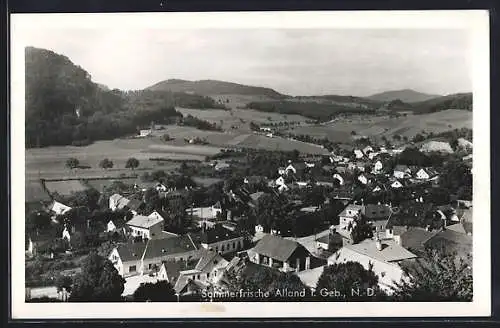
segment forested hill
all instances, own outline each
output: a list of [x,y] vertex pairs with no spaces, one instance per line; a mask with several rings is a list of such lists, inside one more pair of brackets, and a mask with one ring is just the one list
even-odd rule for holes
[[373,100],[383,102],[388,102],[396,100],[401,100],[402,102],[411,103],[426,101],[431,99],[441,97],[438,95],[428,94],[419,92],[409,89],[404,89],[402,90],[398,90],[388,91],[372,95],[366,98]]
[[38,147],[52,145],[83,145],[96,140],[111,139],[135,133],[139,127],[151,124],[151,120],[157,123],[168,123],[176,120],[181,114],[175,110],[175,106],[194,108],[224,108],[209,97],[179,93],[146,91],[123,92],[116,89],[110,90],[92,82],[90,74],[82,68],[72,63],[69,58],[44,49],[28,47],[25,49],[26,67],[25,78],[26,88],[26,147]]
[[285,96],[272,89],[263,87],[251,86],[228,82],[215,80],[207,80],[191,81],[176,79],[170,79],[155,84],[145,89],[148,89],[146,90],[180,92],[184,92],[210,96],[217,95],[226,95],[230,94],[245,95],[263,96],[275,99],[281,99],[287,96]]
[[399,99],[394,100],[384,105],[388,109],[394,111],[412,111],[416,114],[421,114],[437,112],[450,109],[472,110],[472,106],[473,102],[472,97],[472,93],[461,93],[457,94],[453,94],[415,103],[410,103],[404,102]]

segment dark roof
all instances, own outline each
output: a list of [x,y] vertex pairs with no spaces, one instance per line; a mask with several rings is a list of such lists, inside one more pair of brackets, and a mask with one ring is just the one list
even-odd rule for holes
[[385,204],[367,204],[363,207],[362,212],[362,214],[366,217],[371,220],[376,219],[388,219],[389,215],[390,215],[391,211],[389,206]]
[[219,241],[232,239],[240,237],[240,235],[234,232],[219,225],[216,225],[214,228],[208,229],[201,233],[200,238],[200,242],[202,243],[211,244],[215,242],[219,242]]
[[162,264],[164,266],[167,273],[168,279],[170,280],[170,284],[174,282],[178,279],[180,271],[188,270],[193,268],[189,266],[187,261],[175,261],[171,260],[173,261],[163,261]]
[[341,235],[337,233],[331,233],[333,234],[328,234],[316,239],[317,242],[326,243],[324,244],[328,244],[331,242],[343,243],[343,239]]
[[422,248],[427,241],[435,235],[435,232],[430,232],[425,229],[416,227],[410,228],[400,236],[401,240],[402,246],[406,248],[416,248],[414,249]]
[[131,243],[121,244],[117,246],[117,249],[122,262],[126,262],[130,261],[139,260],[141,259],[143,254],[146,247],[146,243],[142,242],[134,242],[136,243]]
[[265,235],[257,244],[254,248],[254,252],[266,256],[270,257],[277,260],[284,261],[288,260],[290,257],[297,249],[301,248],[308,252],[297,242],[272,235]]
[[296,162],[292,163],[292,166],[297,170],[305,170],[307,166],[306,165],[304,162]]
[[432,243],[433,239],[443,239],[449,242],[459,244],[468,245],[472,245],[472,238],[469,236],[465,234],[457,232],[452,230],[444,229],[438,233],[428,241]]
[[394,169],[394,171],[398,171],[403,172],[410,170],[410,168],[406,165],[396,165]]
[[189,235],[180,236],[160,239],[152,239],[147,242],[147,244],[144,255],[144,259],[148,259],[162,257],[168,255],[178,254],[191,251],[198,249],[194,244]]

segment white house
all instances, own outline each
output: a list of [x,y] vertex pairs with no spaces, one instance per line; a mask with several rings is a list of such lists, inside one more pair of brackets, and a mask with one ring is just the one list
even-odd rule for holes
[[222,254],[230,253],[242,250],[244,246],[244,240],[243,236],[237,233],[227,229],[220,226],[215,226],[214,228],[205,230],[201,236],[201,245],[204,249],[216,252]]
[[367,146],[363,149],[363,153],[367,155],[370,153],[374,152],[373,148],[371,146]]
[[417,179],[422,180],[432,180],[438,177],[438,172],[431,168],[421,168],[421,169],[417,171],[416,176]]
[[355,149],[354,152],[355,157],[358,159],[360,159],[364,157],[364,155],[362,151],[358,149]]
[[279,167],[278,169],[278,173],[280,176],[285,174],[285,168],[283,167]]
[[113,211],[120,210],[127,206],[130,201],[130,200],[124,197],[119,194],[113,194],[109,199],[109,208]]
[[286,184],[282,184],[284,185],[280,185],[278,188],[278,191],[281,192],[288,191],[289,189],[289,188]]
[[62,233],[62,239],[66,239],[69,243],[71,241],[71,237],[68,227],[65,225],[64,229]]
[[152,133],[151,129],[143,129],[145,130],[140,130],[139,135],[139,137],[146,137],[151,135]]
[[285,169],[285,174],[290,174],[288,173],[293,172],[295,174],[297,173],[297,169],[295,167],[291,162]]
[[383,168],[383,165],[381,161],[379,160],[376,162],[375,162],[374,166],[373,171],[376,173],[380,172]]
[[255,232],[258,233],[262,233],[264,231],[264,227],[261,225],[259,224],[255,226]]
[[72,209],[72,208],[54,200],[49,209],[57,215],[61,215],[66,213],[70,210]]
[[116,231],[117,227],[116,226],[112,220],[111,220],[109,221],[108,221],[107,225],[106,232],[111,232]]
[[284,180],[283,176],[278,177],[275,181],[275,184],[278,186],[285,185],[285,178]]
[[336,173],[333,176],[333,178],[338,180],[340,185],[343,185],[344,184],[344,180],[342,176],[340,174]]
[[396,165],[395,169],[394,167],[393,175],[394,177],[400,179],[407,178],[411,177],[411,170],[408,166],[404,165]]
[[392,181],[391,187],[396,189],[399,188],[403,187],[403,185],[400,181],[396,180],[395,179],[393,183]]
[[306,167],[311,168],[315,167],[315,163],[311,163],[305,162]]
[[362,209],[362,205],[348,205],[339,215],[339,225],[343,228],[345,228],[349,226],[349,224],[353,224],[356,220],[360,218]]
[[140,236],[145,239],[150,239],[161,238],[162,234],[164,221],[163,218],[154,216],[152,217],[140,215],[136,215],[125,224],[130,228],[132,236],[136,237]]
[[362,182],[361,183],[366,185],[368,183],[368,179],[364,174],[360,174],[358,177],[358,181]]
[[418,257],[392,240],[385,240],[381,241],[377,240],[367,239],[359,243],[355,244],[346,245],[328,258],[328,265],[343,263],[350,261],[358,262],[367,270],[371,268],[378,278],[378,283],[379,287],[388,293],[393,293],[394,282],[399,282],[408,278],[400,265],[402,261],[415,259]]

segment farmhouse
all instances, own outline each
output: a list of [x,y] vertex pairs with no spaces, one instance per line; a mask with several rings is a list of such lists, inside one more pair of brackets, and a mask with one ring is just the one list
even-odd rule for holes
[[61,215],[66,213],[72,209],[72,208],[59,202],[54,200],[50,206],[49,208],[51,212],[55,213],[57,215]]
[[139,137],[147,137],[151,135],[152,134],[152,130],[150,129],[144,129],[139,131]]
[[301,176],[299,175],[303,174],[307,167],[305,163],[303,162],[296,162],[294,163],[290,163],[285,169],[285,174],[290,174],[290,172],[293,172],[293,174]]
[[329,265],[331,265],[348,261],[352,261],[360,263],[367,271],[371,268],[378,278],[379,287],[391,294],[395,282],[399,282],[406,277],[401,265],[404,261],[417,259],[417,256],[399,245],[392,240],[377,240],[367,239],[357,244],[346,245],[327,259]]
[[391,188],[394,188],[395,189],[403,187],[403,184],[399,181],[396,179],[394,179],[391,184]]
[[145,239],[149,239],[162,238],[162,233],[163,229],[164,221],[162,217],[154,216],[150,216],[136,215],[130,219],[126,224],[131,231],[132,236],[136,237],[140,236]]
[[394,167],[393,175],[394,177],[400,179],[407,178],[411,177],[411,170],[408,166],[404,165],[396,165],[395,169]]
[[363,207],[360,205],[349,205],[339,214],[339,218],[340,226],[343,227],[348,227],[351,223],[351,226],[354,222],[360,218]]
[[374,164],[373,171],[374,173],[378,173],[382,171],[383,167],[383,165],[381,161],[379,160]]
[[175,285],[181,273],[179,272],[190,269],[195,267],[193,266],[190,267],[187,261],[180,261],[171,260],[167,261],[163,261],[159,269],[157,276],[159,280],[165,280],[173,286]]
[[121,210],[125,208],[128,204],[130,201],[130,200],[124,197],[119,194],[113,194],[109,199],[109,207],[112,211]]
[[248,251],[249,257],[251,261],[257,264],[273,267],[285,272],[293,271],[298,272],[304,270],[308,270],[310,267],[311,254],[302,245],[294,241],[271,235],[265,235],[257,244],[254,248]]
[[244,238],[239,234],[225,228],[217,224],[214,228],[207,229],[201,233],[200,239],[201,247],[208,250],[223,254],[235,252],[243,249],[244,245]]
[[108,258],[113,264],[116,269],[121,276],[126,277],[138,274],[141,266],[141,260],[146,246],[146,242],[138,242],[136,243],[131,243],[121,244],[114,248],[111,252]]
[[364,157],[364,153],[360,150],[359,149],[355,149],[354,152],[355,157],[358,159],[360,159]]
[[422,180],[433,180],[437,178],[439,174],[437,171],[432,168],[421,168],[421,169],[417,171],[416,176],[417,179]]

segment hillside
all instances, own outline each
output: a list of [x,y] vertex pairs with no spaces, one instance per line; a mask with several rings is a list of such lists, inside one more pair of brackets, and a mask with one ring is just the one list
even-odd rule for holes
[[213,80],[207,80],[191,81],[176,79],[170,79],[155,84],[145,89],[147,90],[160,91],[180,92],[191,93],[208,96],[221,95],[242,95],[263,96],[275,99],[280,99],[286,96],[269,88],[250,86],[235,83]]
[[451,109],[458,109],[471,111],[473,102],[472,93],[459,93],[440,97],[417,103],[411,104],[415,113],[431,113]]
[[89,73],[66,57],[49,50],[27,47],[25,51],[26,67],[25,73],[26,125],[26,148],[54,145],[85,145],[97,140],[111,139],[137,133],[137,127],[147,126],[152,122],[168,124],[177,120],[182,114],[175,110],[175,105],[190,108],[225,108],[220,104],[216,104],[214,100],[208,97],[181,93],[154,91],[123,92],[117,89],[111,90],[93,82]]
[[439,95],[435,95],[418,92],[410,89],[404,89],[400,90],[396,90],[379,93],[366,97],[371,100],[383,102],[390,102],[396,100],[400,100],[406,103],[413,103],[425,101],[435,98],[440,97]]

